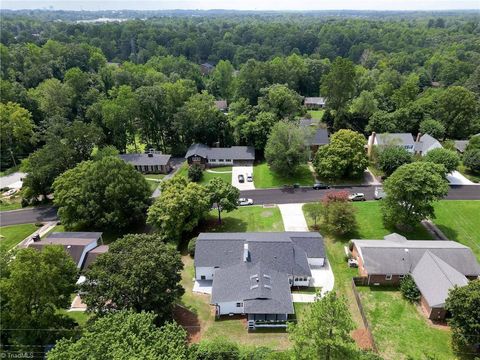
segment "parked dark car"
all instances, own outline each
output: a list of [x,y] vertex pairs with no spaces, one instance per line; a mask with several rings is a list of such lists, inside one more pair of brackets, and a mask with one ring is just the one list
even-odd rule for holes
[[313,189],[317,190],[324,189],[329,189],[330,187],[329,185],[322,183],[316,183],[313,185]]
[[243,175],[241,173],[239,176],[238,174],[238,179],[239,183],[244,183],[245,181],[245,179]]
[[294,183],[293,186],[293,188],[300,188],[300,184],[296,183]]

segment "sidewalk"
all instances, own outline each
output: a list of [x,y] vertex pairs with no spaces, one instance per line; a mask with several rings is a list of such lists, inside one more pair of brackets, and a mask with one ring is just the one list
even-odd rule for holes
[[40,238],[44,236],[56,226],[58,222],[56,221],[49,221],[51,222],[46,222],[42,227],[16,245],[15,248],[26,248],[32,242],[33,242],[32,238],[36,235],[40,235]]

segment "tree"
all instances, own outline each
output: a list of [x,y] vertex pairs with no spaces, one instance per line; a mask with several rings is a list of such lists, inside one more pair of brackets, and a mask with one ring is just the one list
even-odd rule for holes
[[62,84],[58,79],[52,78],[45,80],[34,89],[29,89],[29,94],[36,102],[45,119],[52,118],[58,118],[67,119],[71,114],[71,109],[73,97],[73,92],[72,88],[65,84]]
[[397,108],[401,108],[406,106],[415,99],[419,91],[419,76],[414,73],[408,76],[406,80],[401,87],[393,92],[392,98]]
[[233,137],[237,143],[244,143],[254,147],[258,152],[263,152],[272,128],[278,120],[277,116],[270,112],[261,111],[253,117],[248,114],[233,115],[231,119],[230,124],[233,129]]
[[480,343],[480,280],[472,280],[468,285],[461,287],[455,287],[451,289],[445,303],[445,309],[451,313],[449,324],[452,330],[453,339],[456,346],[460,347],[474,345]]
[[445,130],[445,129],[444,125],[440,122],[436,120],[430,119],[426,119],[420,123],[419,131],[423,134],[427,134],[437,139],[441,139],[444,138]]
[[304,205],[304,210],[306,214],[309,218],[313,219],[314,223],[314,229],[317,229],[317,222],[321,217],[323,213],[323,209],[321,204],[319,203],[310,203]]
[[469,168],[472,172],[480,173],[480,149],[475,149],[471,150],[467,150],[464,155],[463,158],[463,162],[465,166]]
[[387,146],[379,152],[377,163],[380,169],[388,176],[392,174],[396,169],[405,164],[413,162],[413,157],[405,148],[398,146]]
[[203,171],[201,167],[197,164],[193,164],[188,167],[188,177],[191,181],[195,182],[199,182],[202,179],[203,175]]
[[19,157],[26,153],[34,142],[34,132],[35,126],[32,120],[31,113],[16,103],[10,102],[5,104],[0,102],[0,133],[2,169],[11,166],[16,166]]
[[179,241],[183,232],[187,232],[193,230],[198,224],[199,220],[203,218],[206,213],[210,208],[210,199],[209,194],[204,186],[191,182],[184,178],[178,176],[161,183],[161,194],[155,201],[148,211],[148,215],[147,222],[155,227],[163,238],[170,241]]
[[271,132],[265,147],[265,159],[272,170],[277,173],[283,175],[290,175],[294,174],[300,164],[304,163],[307,158],[307,153],[303,131],[296,125],[283,121],[275,124]]
[[401,280],[400,285],[400,290],[402,293],[403,297],[411,302],[415,302],[420,300],[421,294],[414,281],[411,275],[407,275]]
[[200,342],[197,346],[193,348],[192,353],[192,359],[199,360],[240,360],[240,350],[237,344],[222,337],[218,337],[212,340],[204,340]]
[[188,245],[188,250],[189,254],[193,259],[195,255],[196,240],[198,239],[195,237],[191,239],[190,238]]
[[333,134],[328,145],[320,147],[316,154],[313,162],[315,170],[320,177],[328,179],[357,178],[361,176],[368,165],[368,161],[365,150],[366,141],[363,135],[350,130],[343,129]]
[[218,213],[218,222],[221,223],[221,212],[225,211],[229,212],[238,208],[238,200],[240,195],[240,191],[235,187],[218,177],[214,177],[208,184],[206,188],[210,195],[210,203],[212,206],[216,206]]
[[73,152],[74,156],[73,160],[77,163],[89,159],[95,146],[97,146],[103,141],[103,133],[101,129],[95,125],[76,120],[64,128],[62,138],[57,140],[70,148]]
[[422,219],[434,217],[434,212],[433,203],[442,198],[448,193],[448,183],[444,177],[445,171],[444,166],[428,162],[414,162],[416,163],[406,164],[398,168],[384,183],[384,188],[386,195],[381,204],[383,215],[383,219],[386,225],[391,226],[398,226],[409,229],[418,224]]
[[132,310],[136,312],[151,311],[155,313],[158,323],[171,319],[174,303],[183,295],[184,290],[180,284],[181,277],[180,272],[184,267],[179,254],[174,247],[165,244],[158,235],[134,234],[129,234],[111,244],[108,252],[99,256],[93,265],[85,272],[86,280],[81,286],[81,290],[86,293],[81,297],[87,305],[87,310],[101,315],[120,310]]
[[480,136],[476,135],[473,135],[469,140],[466,149],[466,151],[480,149]]
[[343,296],[340,297],[333,291],[326,293],[323,297],[318,296],[314,303],[312,303],[310,307],[305,309],[305,315],[304,320],[295,324],[289,324],[287,328],[290,337],[294,344],[294,351],[296,359],[340,360],[354,358],[354,355],[357,351],[353,340],[350,335],[355,326],[350,314],[346,300]]
[[320,93],[327,98],[327,106],[331,109],[338,111],[344,108],[353,95],[355,88],[355,77],[356,77],[354,64],[348,59],[337,57],[332,64],[329,73],[322,77]]
[[97,161],[102,159],[106,157],[110,157],[119,155],[119,151],[112,145],[110,145],[103,147],[99,148],[95,148],[93,152],[92,153],[92,160]]
[[144,220],[146,211],[150,202],[150,188],[143,176],[130,165],[116,157],[106,157],[98,161],[86,161],[67,171],[56,179],[53,185],[54,191],[54,203],[58,208],[58,214],[65,227],[71,229],[102,229],[111,228],[116,230],[125,229],[132,225],[141,224]]
[[290,119],[294,119],[296,115],[300,115],[302,108],[302,97],[296,92],[288,88],[288,86],[279,84],[275,84],[261,90],[263,96],[260,97],[258,101],[258,107],[261,111],[270,112],[276,115],[277,118],[282,119],[288,118]]
[[[2,272],[0,280],[0,287],[2,311],[1,315],[3,344],[22,345],[32,346],[50,344],[61,337],[72,335],[68,330],[73,328],[75,323],[66,316],[58,313],[59,309],[67,309],[70,305],[70,296],[74,291],[77,278],[77,270],[76,265],[72,259],[61,246],[52,245],[44,248],[40,251],[31,248],[21,249],[11,258],[2,265]],[[57,331],[44,331],[44,329],[49,329]]]
[[233,97],[234,83],[234,68],[229,60],[220,60],[215,67],[211,75],[211,80],[208,86],[210,92],[214,95],[218,96],[223,99],[229,100]]
[[337,235],[344,235],[352,232],[356,229],[357,225],[355,214],[355,209],[348,198],[348,193],[345,191],[335,192],[327,193],[322,200],[322,224],[324,229],[328,232]]
[[187,335],[184,329],[175,323],[167,323],[159,328],[154,323],[156,315],[152,313],[136,313],[129,311],[119,311],[101,318],[86,327],[80,339],[76,340],[66,338],[58,342],[52,350],[46,355],[49,360],[77,360],[95,359],[99,360],[137,358],[152,360],[186,360],[188,356]]
[[428,161],[434,163],[443,165],[445,168],[447,173],[451,173],[453,171],[459,166],[460,158],[456,152],[457,151],[440,148],[436,148],[429,151],[423,158],[424,161]]

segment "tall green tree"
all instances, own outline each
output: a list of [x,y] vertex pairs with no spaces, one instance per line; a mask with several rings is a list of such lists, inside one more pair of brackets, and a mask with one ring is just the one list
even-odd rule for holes
[[116,157],[106,157],[97,161],[86,161],[67,171],[56,179],[53,185],[54,193],[54,203],[58,208],[58,214],[65,227],[71,229],[114,229],[119,230],[143,223],[150,200],[151,191],[144,177],[130,165]]
[[295,324],[289,324],[287,329],[290,338],[294,344],[294,353],[296,359],[340,360],[354,358],[357,352],[355,344],[349,333],[354,329],[354,323],[351,317],[346,300],[343,296],[338,296],[333,290],[315,301],[309,308],[305,309],[304,320]]
[[355,213],[355,209],[348,198],[348,193],[344,191],[327,193],[323,198],[321,203],[322,225],[325,230],[331,234],[343,236],[354,231],[357,227],[357,223]]
[[431,119],[426,119],[420,123],[419,131],[423,134],[427,134],[437,139],[442,139],[444,136],[445,132],[445,128],[443,124],[437,120]]
[[428,162],[414,162],[416,163],[406,164],[398,168],[384,183],[384,189],[387,195],[382,201],[381,207],[385,224],[410,229],[426,218],[434,218],[434,202],[446,196],[448,192],[448,183],[444,177],[445,171],[444,166]]
[[210,76],[210,81],[207,85],[210,92],[214,95],[222,99],[229,100],[232,98],[234,89],[234,68],[229,60],[220,60],[216,65],[214,70]]
[[71,87],[62,83],[57,79],[53,78],[42,81],[36,88],[29,90],[29,94],[36,102],[45,119],[54,118],[58,118],[67,119],[71,114],[72,106],[72,102],[74,94]]
[[348,59],[337,57],[332,64],[329,73],[323,76],[321,83],[321,89],[320,93],[327,98],[327,106],[331,109],[338,111],[345,108],[347,104],[353,97],[355,89],[355,78],[356,76],[354,64]]
[[218,222],[221,223],[221,212],[224,211],[229,212],[237,209],[240,192],[237,188],[217,177],[215,177],[210,181],[206,187],[210,195],[210,202],[212,206],[216,206],[218,213]]
[[258,107],[263,111],[274,113],[279,119],[284,119],[286,118],[294,120],[295,116],[300,114],[302,109],[302,97],[293,90],[289,89],[286,85],[275,84],[261,90],[262,94],[258,101]]
[[405,164],[413,162],[413,156],[405,148],[398,146],[387,146],[379,151],[377,162],[380,169],[388,176],[392,174],[396,169]]
[[134,234],[129,234],[111,244],[108,252],[99,256],[85,274],[86,280],[81,286],[81,290],[86,293],[81,297],[87,305],[87,310],[101,315],[120,310],[132,310],[136,312],[153,311],[157,317],[157,323],[161,323],[172,318],[172,313],[175,303],[183,295],[184,290],[180,283],[183,266],[180,256],[174,247],[165,244],[158,235]]
[[128,311],[119,311],[101,318],[87,326],[79,340],[65,338],[58,342],[55,346],[47,355],[47,360],[78,360],[95,359],[102,360],[136,358],[141,358],[147,360],[186,360],[188,352],[187,335],[184,329],[175,323],[167,323],[160,328],[154,324],[156,315],[152,313],[136,313]]
[[288,175],[294,174],[300,164],[307,162],[307,152],[305,144],[304,132],[297,125],[284,121],[282,121],[275,124],[273,127],[265,147],[265,158],[268,164],[273,171],[279,174]]

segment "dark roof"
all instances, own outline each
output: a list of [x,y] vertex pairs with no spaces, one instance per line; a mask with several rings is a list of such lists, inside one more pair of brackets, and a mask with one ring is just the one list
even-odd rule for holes
[[455,140],[454,142],[454,146],[459,152],[463,153],[466,149],[467,145],[468,147],[469,140]]
[[257,314],[293,314],[294,312],[290,290],[290,286],[287,274],[272,270],[260,263],[254,264],[247,262],[242,262],[232,266],[217,270],[214,277],[212,288],[212,295],[211,302],[216,303],[238,301],[244,301],[244,313]]
[[150,154],[138,153],[136,154],[122,154],[118,156],[126,162],[132,164],[132,165],[143,166],[167,165],[172,155],[162,154]]
[[300,119],[299,126],[307,131],[306,138],[306,144],[310,146],[315,145],[325,145],[329,143],[329,135],[327,129],[318,127],[317,122],[311,119]]
[[217,100],[213,103],[215,103],[216,108],[222,111],[227,110],[228,108],[227,101],[225,100]]
[[415,142],[412,134],[410,133],[379,133],[381,134],[376,134],[376,137],[378,145],[396,145],[400,146],[405,145],[410,145],[414,146]]
[[455,286],[464,286],[468,284],[468,279],[461,273],[441,259],[429,251],[426,251],[412,272],[412,276],[418,288],[430,307],[443,307],[448,296],[449,290]]
[[476,276],[480,275],[480,266],[470,248],[456,242],[452,241],[418,240],[408,240],[402,236],[397,234],[390,234],[382,240],[352,240],[358,250],[363,260],[364,267],[370,275],[377,274],[406,274],[412,271],[427,250],[454,268],[465,276]]
[[80,263],[82,256],[88,246],[92,246],[92,244],[98,244],[98,240],[101,238],[102,232],[54,232],[45,239],[38,242],[33,242],[28,246],[40,250],[44,247],[50,245],[61,245],[72,258],[78,267],[83,266]]
[[304,104],[312,104],[321,105],[325,105],[325,98],[323,97],[305,97],[304,102]]
[[234,146],[227,148],[221,148],[211,147],[201,144],[196,143],[190,146],[184,158],[188,158],[192,156],[199,156],[203,158],[210,159],[220,159],[243,160],[255,160],[255,149],[250,146]]
[[108,252],[109,246],[107,245],[100,245],[93,249],[88,252],[84,261],[82,269],[87,269],[96,259],[98,256],[107,252]]

